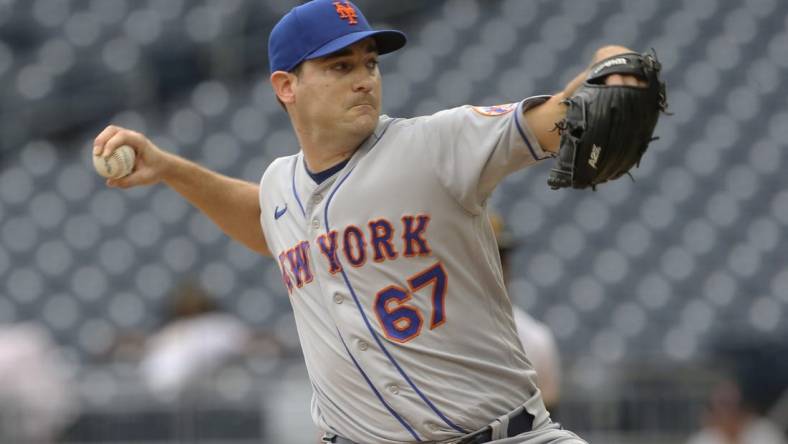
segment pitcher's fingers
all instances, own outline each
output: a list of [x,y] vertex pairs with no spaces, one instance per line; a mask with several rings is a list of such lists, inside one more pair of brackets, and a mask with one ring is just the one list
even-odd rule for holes
[[100,132],[94,140],[93,145],[94,146],[93,153],[95,155],[102,155],[104,146],[109,139],[122,129],[122,128],[114,125],[110,125]]
[[626,85],[631,86],[639,86],[639,80],[637,77],[633,76],[625,76],[623,80]]
[[123,145],[128,145],[132,146],[137,154],[140,147],[144,145],[145,139],[142,134],[124,129],[117,132],[109,138],[105,144],[101,154],[104,156],[108,156],[118,148]]
[[124,189],[132,187],[138,185],[141,181],[139,177],[139,172],[133,172],[128,175],[121,178],[109,179],[107,181],[107,185],[111,187]]
[[605,84],[609,86],[615,86],[624,85],[629,86],[644,87],[648,85],[646,81],[635,76],[629,75],[614,74],[610,74],[606,79]]
[[619,74],[609,74],[605,80],[605,84],[611,86],[622,85],[626,84],[623,76]]
[[133,186],[133,184],[129,182],[128,178],[129,176],[124,177],[116,179],[107,179],[106,185],[110,187],[124,189],[129,188]]

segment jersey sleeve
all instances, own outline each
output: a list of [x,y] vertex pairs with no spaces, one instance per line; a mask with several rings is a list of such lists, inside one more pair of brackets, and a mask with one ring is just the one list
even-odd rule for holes
[[466,210],[474,214],[481,212],[483,203],[502,179],[508,174],[554,155],[543,150],[523,117],[524,110],[542,104],[551,96],[535,96],[516,103],[487,107],[464,106],[442,111],[427,117],[423,122],[430,160],[440,181]]

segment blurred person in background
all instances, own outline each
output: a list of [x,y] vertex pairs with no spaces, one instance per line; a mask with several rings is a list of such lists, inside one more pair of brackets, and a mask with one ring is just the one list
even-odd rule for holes
[[0,325],[0,442],[17,444],[30,443],[41,444],[55,442],[65,428],[76,417],[78,408],[76,394],[68,375],[67,365],[49,333],[45,330],[33,324]]
[[[534,318],[513,302],[512,306],[514,319],[518,334],[527,358],[532,362],[537,373],[537,385],[541,392],[546,407],[554,415],[560,399],[561,369],[560,356],[554,335],[548,326]],[[511,256],[518,243],[498,212],[491,212],[490,219],[498,244],[504,281],[508,291],[511,275]]]
[[140,368],[146,385],[154,394],[168,398],[178,396],[204,376],[209,375],[233,358],[244,355],[250,343],[251,334],[248,328],[237,318],[220,310],[212,298],[201,288],[190,282],[186,282],[174,290],[169,318],[161,329],[148,338],[145,344]]
[[703,419],[703,428],[688,439],[687,444],[786,444],[786,440],[783,434],[775,424],[766,418],[759,415],[748,405],[743,396],[741,387],[732,379],[726,379],[713,387]]

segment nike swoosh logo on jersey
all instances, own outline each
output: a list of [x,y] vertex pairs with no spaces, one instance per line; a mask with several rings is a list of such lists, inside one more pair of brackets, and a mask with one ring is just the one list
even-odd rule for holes
[[287,205],[286,205],[280,210],[278,206],[278,204],[275,208],[275,215],[274,213],[275,220],[277,220],[285,214],[287,210]]

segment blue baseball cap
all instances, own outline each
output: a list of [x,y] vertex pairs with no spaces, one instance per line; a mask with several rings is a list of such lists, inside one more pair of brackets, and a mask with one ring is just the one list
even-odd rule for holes
[[313,0],[290,10],[275,26],[270,33],[268,45],[270,71],[291,71],[303,61],[328,55],[368,37],[374,37],[379,55],[398,50],[406,44],[406,37],[404,33],[394,30],[372,30],[359,8],[348,0]]

